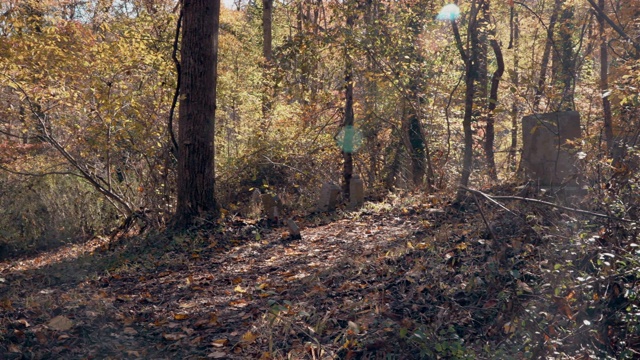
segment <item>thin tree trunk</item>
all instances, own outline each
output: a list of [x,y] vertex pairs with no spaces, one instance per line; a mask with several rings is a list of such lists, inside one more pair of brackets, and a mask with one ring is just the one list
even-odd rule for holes
[[[488,115],[488,57],[487,36],[489,29],[489,25],[487,16],[487,12],[490,0],[477,0],[477,5],[478,9],[476,27],[475,31],[469,33],[471,38],[471,42],[476,43],[476,59],[474,63],[476,74],[476,78],[474,86],[474,101],[476,105],[473,107],[472,124],[476,123],[474,131],[478,136],[478,141],[485,150],[489,145],[486,143],[491,139],[487,139]],[[488,162],[486,165],[489,173],[491,172]]]
[[561,51],[561,57],[560,61],[561,69],[559,73],[559,80],[562,85],[562,92],[560,98],[560,102],[556,108],[558,111],[569,110],[573,110],[574,106],[573,102],[574,98],[574,80],[576,72],[576,65],[572,37],[574,28],[573,24],[574,12],[573,6],[565,6],[562,12],[561,21],[562,25],[559,32]]
[[263,8],[262,19],[263,41],[263,84],[262,107],[263,118],[265,122],[269,115],[271,108],[270,90],[269,81],[270,71],[272,67],[273,60],[272,51],[272,14],[273,0],[262,0]]
[[[465,95],[465,102],[463,122],[464,142],[463,165],[461,174],[460,185],[466,187],[468,186],[473,164],[473,134],[471,125],[472,119],[474,98],[474,89],[475,67],[472,63],[472,61],[468,61],[465,71],[466,72],[465,79],[466,88]],[[457,200],[461,200],[461,195],[465,193],[459,190]],[[472,55],[475,51],[470,49],[469,51]]]
[[419,186],[423,184],[426,171],[425,140],[422,131],[422,127],[420,123],[420,120],[412,106],[409,106],[408,124],[407,128],[408,132],[408,137],[410,145],[412,169],[412,178],[414,185]]
[[511,8],[513,39],[513,68],[512,77],[513,85],[516,90],[512,104],[511,111],[511,121],[512,125],[511,134],[511,143],[509,151],[509,162],[511,171],[515,171],[517,164],[516,153],[517,155],[518,137],[518,117],[519,113],[518,108],[518,100],[517,96],[519,87],[519,55],[520,57],[519,48],[519,33],[518,14],[513,6]]
[[533,101],[533,112],[536,113],[539,111],[539,107],[542,96],[544,94],[544,90],[546,79],[547,70],[553,42],[554,31],[557,21],[558,16],[565,0],[556,0],[554,8],[550,18],[550,21],[547,30],[547,36],[544,50],[540,65],[540,75]]
[[[612,119],[611,106],[607,92],[609,91],[608,74],[608,49],[607,36],[605,30],[605,22],[604,17],[598,14],[599,31],[600,39],[600,87],[602,94],[603,115],[604,125],[604,130],[608,154],[611,154],[614,139],[613,136]],[[605,0],[599,0],[598,5],[601,10],[605,11]]]
[[[495,37],[495,31],[491,30],[489,33],[490,39],[489,41],[492,49],[496,57],[497,67],[493,74],[492,79],[488,105],[487,124],[485,142],[485,152],[489,174],[492,180],[496,181],[498,180],[494,153],[495,123],[494,112],[497,106],[499,85],[502,76],[504,72],[504,61],[501,49],[499,44]],[[489,6],[487,1],[485,18],[489,19]]]
[[[473,164],[473,136],[471,124],[473,115],[474,93],[475,91],[474,86],[477,75],[477,70],[476,66],[477,58],[477,48],[478,44],[475,41],[473,36],[470,36],[470,44],[466,54],[462,45],[456,23],[452,19],[452,27],[456,39],[457,45],[465,64],[465,83],[466,87],[465,94],[465,107],[463,120],[464,140],[464,150],[460,184],[457,192],[456,201],[461,202],[466,192],[462,188],[468,186]],[[468,27],[468,34],[471,34],[477,30],[476,17],[477,8],[474,0],[471,7],[471,14]]]
[[[353,94],[353,64],[350,53],[349,41],[346,41],[344,53],[345,59],[345,103],[343,129],[344,134],[342,154],[343,154],[343,190],[344,198],[348,203],[350,200],[350,184],[353,174],[353,145],[352,147],[354,133],[353,129],[354,123]],[[346,26],[352,32],[355,20],[355,16],[350,6],[347,6],[347,11]]]
[[179,150],[177,180],[177,205],[174,223],[176,227],[183,228],[193,224],[197,217],[215,218],[218,209],[215,197],[214,156],[214,132],[216,101],[217,59],[220,0],[183,0],[184,19],[181,52],[182,66],[179,115]]

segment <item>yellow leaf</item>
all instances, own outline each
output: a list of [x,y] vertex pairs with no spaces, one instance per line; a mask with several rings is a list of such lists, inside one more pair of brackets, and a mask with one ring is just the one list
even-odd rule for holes
[[268,284],[267,283],[263,283],[261,284],[257,287],[259,290],[263,290],[268,287]]
[[503,330],[505,333],[506,334],[511,334],[515,332],[516,331],[516,327],[510,322],[508,322],[503,325]]
[[246,343],[249,344],[253,343],[256,340],[257,336],[251,332],[249,331],[242,335],[241,341]]
[[242,293],[246,293],[246,289],[244,289],[239,285],[237,285],[234,289],[235,292]]

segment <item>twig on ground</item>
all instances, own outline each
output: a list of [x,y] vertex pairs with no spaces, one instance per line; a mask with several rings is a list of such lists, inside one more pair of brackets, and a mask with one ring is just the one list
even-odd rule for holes
[[472,193],[475,202],[478,207],[479,211],[484,223],[490,233],[493,240],[498,240],[496,235],[487,220],[482,209],[480,202],[479,202],[475,193]]

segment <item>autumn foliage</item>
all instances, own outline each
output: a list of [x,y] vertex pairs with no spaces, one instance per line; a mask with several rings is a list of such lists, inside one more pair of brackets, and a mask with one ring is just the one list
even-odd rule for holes
[[[168,230],[177,202],[180,151],[180,104],[186,103],[177,78],[181,65],[182,3],[174,0],[13,0],[0,2],[0,261],[0,309],[20,313],[22,297],[4,287],[4,275],[52,265],[39,252],[80,244],[87,254],[116,251],[118,261],[104,255],[82,295],[87,304],[109,303],[109,316],[95,336],[113,333],[111,319],[133,340],[142,332],[162,342],[197,347],[197,355],[275,358],[353,358],[388,354],[421,358],[489,358],[492,353],[519,358],[634,358],[640,349],[637,297],[640,140],[640,5],[634,0],[458,1],[455,6],[432,0],[244,1],[223,4],[218,25],[215,112],[214,122],[215,192],[214,206],[187,205],[212,216],[199,216],[178,234]],[[568,143],[576,175],[558,188],[541,188],[520,165],[522,116],[568,110],[580,112],[582,136]],[[33,356],[45,353],[78,324],[70,314],[44,314],[45,305],[38,308],[39,327],[1,320],[0,349],[16,355],[34,343]],[[301,223],[304,238],[297,244],[260,217],[259,205],[250,201],[254,191],[277,195],[287,216]],[[322,184],[330,180],[343,188],[337,213],[318,213],[315,208]],[[362,210],[347,211],[349,179],[357,175],[364,183],[368,202]],[[166,289],[181,308],[157,305],[165,318],[139,313],[132,304],[159,304]],[[221,303],[188,305],[185,297],[203,293]],[[128,354],[113,350],[114,356],[160,356],[172,346]],[[243,265],[223,272],[224,262],[205,263],[205,256]],[[239,327],[221,335],[219,316]],[[64,300],[39,293],[42,303]],[[215,283],[225,294],[206,293]],[[393,344],[401,344],[411,350],[396,353]],[[31,263],[11,262],[32,255]],[[83,313],[88,324],[99,317]]]

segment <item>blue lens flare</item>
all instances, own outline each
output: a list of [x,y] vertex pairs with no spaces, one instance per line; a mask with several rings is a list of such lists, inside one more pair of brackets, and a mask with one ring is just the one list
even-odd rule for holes
[[453,21],[460,17],[460,10],[458,6],[454,4],[448,4],[441,9],[436,18],[438,20],[444,21],[445,20],[449,20]]
[[363,136],[361,130],[357,129],[352,126],[345,126],[339,133],[336,138],[337,144],[343,152],[348,153],[352,153],[358,150],[362,144],[363,140]]

